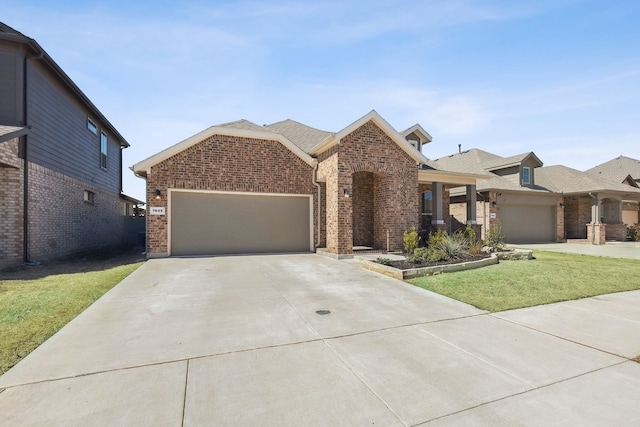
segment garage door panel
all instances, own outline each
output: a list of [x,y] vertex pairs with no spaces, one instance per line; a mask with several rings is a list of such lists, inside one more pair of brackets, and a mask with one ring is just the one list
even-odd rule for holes
[[509,205],[504,205],[499,207],[499,217],[503,234],[507,243],[526,243],[549,242],[555,241],[555,212],[553,206]]
[[221,193],[172,192],[171,215],[171,255],[206,255],[244,253],[298,252],[310,251],[310,197],[270,195],[244,195]]

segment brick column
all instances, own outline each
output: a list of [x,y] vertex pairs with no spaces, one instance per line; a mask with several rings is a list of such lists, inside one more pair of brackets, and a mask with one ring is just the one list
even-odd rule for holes
[[606,242],[606,225],[599,223],[591,223],[587,225],[587,237],[588,241],[595,245],[604,245]]

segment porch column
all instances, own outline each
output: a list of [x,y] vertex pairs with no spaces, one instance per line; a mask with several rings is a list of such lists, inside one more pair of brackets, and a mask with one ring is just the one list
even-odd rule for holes
[[432,182],[432,225],[440,225],[445,224],[443,212],[443,183],[439,182]]
[[591,222],[594,224],[600,224],[601,212],[601,203],[597,194],[594,196],[590,196],[592,197],[591,218]]
[[600,220],[601,208],[601,202],[597,193],[595,196],[590,194],[592,199],[591,216],[591,223],[587,224],[587,238],[592,244],[597,245],[601,245],[605,244],[606,240],[606,225],[602,224]]
[[476,185],[466,185],[466,213],[467,223],[472,225],[477,224],[476,208],[477,208],[476,202],[477,200]]
[[622,214],[623,208],[623,202],[621,199],[618,203],[617,218],[617,222],[618,224],[622,224],[623,222]]

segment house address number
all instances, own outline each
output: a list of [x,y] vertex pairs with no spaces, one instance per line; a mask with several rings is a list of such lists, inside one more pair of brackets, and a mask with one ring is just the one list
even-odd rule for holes
[[150,215],[165,215],[165,207],[150,207]]

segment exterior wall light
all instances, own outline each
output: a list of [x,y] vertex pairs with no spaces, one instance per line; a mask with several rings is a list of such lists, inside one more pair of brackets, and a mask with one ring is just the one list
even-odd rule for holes
[[345,187],[343,190],[344,197],[348,198],[349,196],[350,198],[350,194],[348,188]]
[[156,189],[155,192],[155,198],[156,200],[160,200],[161,198],[161,191],[158,189]]

